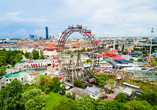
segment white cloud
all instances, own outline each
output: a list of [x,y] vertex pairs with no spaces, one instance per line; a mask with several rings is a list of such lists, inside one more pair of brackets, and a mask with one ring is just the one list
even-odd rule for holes
[[[41,4],[44,2],[38,3],[35,6],[36,1],[26,2],[28,3],[22,2],[24,3],[22,7],[26,8],[16,9],[19,6],[16,4],[14,4],[14,7],[10,7],[10,11],[4,12],[0,11],[0,22],[8,22],[9,20],[9,23],[15,22],[21,24],[25,24],[20,27],[21,28],[25,28],[25,25],[29,25],[29,27],[32,26],[32,30],[35,30],[34,33],[44,35],[45,33],[44,27],[47,25],[49,28],[51,33],[56,35],[60,32],[64,30],[69,25],[77,24],[81,24],[88,29],[91,29],[93,34],[98,37],[99,36],[137,36],[135,35],[143,36],[147,36],[151,34],[150,31],[152,26],[153,28],[154,26],[154,31],[157,31],[157,25],[156,27],[157,21],[157,2],[153,0],[142,0],[142,2],[139,0],[83,0],[85,1],[79,0],[68,0],[54,1],[48,0],[45,4]],[[15,8],[13,11],[12,8]],[[28,6],[30,7],[26,7],[24,6]]]
[[46,16],[41,16],[40,18],[36,18],[30,17],[31,18],[26,17],[26,18],[19,17],[21,13],[22,15],[22,12],[9,12],[11,13],[6,13],[4,18],[3,19],[15,22],[21,22],[34,23],[39,23],[43,24],[41,23],[53,22],[50,20],[48,20],[47,21]]
[[26,30],[26,29],[21,29],[17,31],[13,34],[19,34],[28,32]]

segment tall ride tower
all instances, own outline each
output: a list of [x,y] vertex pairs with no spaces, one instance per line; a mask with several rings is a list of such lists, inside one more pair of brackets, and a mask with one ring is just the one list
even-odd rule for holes
[[10,40],[11,38],[11,29],[10,31]]
[[46,35],[46,39],[50,39],[48,37],[48,27],[45,27]]
[[150,49],[149,60],[147,61],[151,62],[150,61],[151,54],[152,44],[153,32],[154,32],[152,27],[151,33],[150,44]]

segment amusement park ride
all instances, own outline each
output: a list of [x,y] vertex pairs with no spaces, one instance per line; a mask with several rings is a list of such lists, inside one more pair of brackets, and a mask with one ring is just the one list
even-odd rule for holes
[[[88,30],[82,27],[82,25],[77,25],[76,27],[72,26],[68,26],[68,27],[69,28],[62,32],[62,34],[58,42],[58,49],[61,53],[58,54],[61,56],[63,56],[60,54],[64,54],[60,51],[64,51],[66,49],[65,47],[65,43],[70,35],[75,32],[77,32],[81,34],[85,37],[85,39],[93,50],[89,55],[88,53],[89,58],[94,59],[93,67],[92,65],[90,68],[93,72],[94,71],[99,67],[99,59],[100,57],[97,52],[96,54],[94,50],[98,50],[98,43],[100,43],[94,40],[94,35],[91,34],[91,30]],[[80,52],[78,52],[76,61],[74,63],[74,53],[70,53],[70,60],[67,67],[66,65],[65,67],[64,62],[64,58],[59,57],[59,61],[62,61],[63,66],[62,67],[65,69],[63,81],[67,81],[67,80],[72,83],[75,79],[79,79],[83,81],[85,81],[87,79],[88,75],[86,75],[86,73],[82,63],[81,56]],[[59,64],[61,65],[61,63]]]

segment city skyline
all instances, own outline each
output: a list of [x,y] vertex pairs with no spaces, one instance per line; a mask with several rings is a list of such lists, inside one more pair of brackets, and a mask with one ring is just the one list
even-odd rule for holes
[[[157,36],[156,32],[157,28],[155,25],[157,22],[157,2],[152,0],[148,1],[149,0],[138,1],[132,0],[126,1],[120,0],[122,1],[116,0],[111,1],[103,0],[96,1],[94,0],[88,0],[82,1],[78,0],[74,1],[68,0],[61,0],[57,1],[47,0],[46,2],[42,1],[33,0],[33,1],[29,0],[25,1],[15,0],[13,1],[10,0],[6,1],[0,1],[0,5],[2,10],[0,12],[0,38],[10,38],[10,30],[11,32],[11,38],[28,38],[30,33],[35,35],[36,34],[39,36],[45,37],[45,26],[49,27],[49,33],[58,37],[58,34],[66,29],[70,25],[76,26],[78,24],[82,25],[83,27],[87,27],[87,29],[92,30],[92,34],[95,34],[95,37],[131,37],[142,36],[144,37],[151,36],[151,28],[154,27],[154,36]],[[81,35],[76,33],[71,35],[71,37],[75,36],[77,37],[81,37]]]

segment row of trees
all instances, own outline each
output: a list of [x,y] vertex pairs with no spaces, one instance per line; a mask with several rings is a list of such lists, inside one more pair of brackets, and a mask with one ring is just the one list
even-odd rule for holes
[[39,52],[38,51],[34,49],[32,52],[33,53],[27,52],[24,54],[26,58],[33,59],[44,59],[43,52],[44,51],[40,50],[40,54],[41,56],[39,58]]
[[22,93],[23,95],[23,88],[22,83],[18,80],[13,80],[9,85],[8,83],[6,87],[3,86],[0,91],[0,109],[3,110],[23,110],[27,109],[25,110],[35,109],[33,110],[45,109],[46,96],[44,92],[43,92],[39,89],[33,89],[27,92],[23,97]]
[[80,50],[74,50],[74,52],[83,52],[87,51],[84,47]]
[[58,92],[62,95],[66,94],[65,93],[65,87],[63,84],[60,88],[60,81],[59,77],[55,77],[51,78],[50,76],[43,75],[39,75],[33,80],[33,84],[37,85],[36,86],[36,89],[33,89],[25,93],[24,92],[23,90],[26,90],[29,86],[29,84],[27,84],[23,86],[21,82],[18,80],[14,80],[10,83],[5,86],[6,87],[2,86],[2,87],[0,90],[0,110],[33,110],[41,110],[41,109],[45,110],[46,98],[47,98],[46,94],[47,94],[51,91]]
[[1,76],[5,73],[6,67],[10,67],[6,65],[8,65],[9,64],[13,66],[18,62],[20,62],[21,61],[23,57],[22,58],[23,52],[22,51],[12,50],[14,51],[11,50],[7,51],[4,49],[2,50],[0,50],[0,76]]

